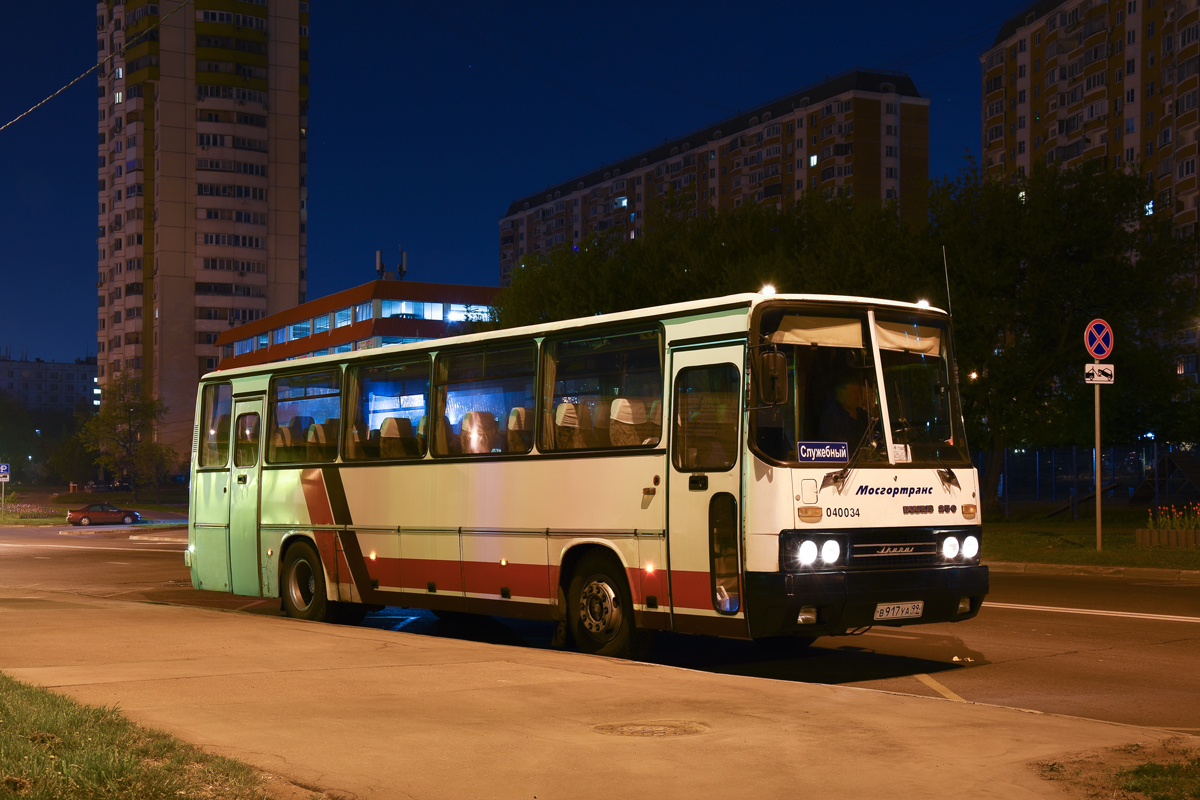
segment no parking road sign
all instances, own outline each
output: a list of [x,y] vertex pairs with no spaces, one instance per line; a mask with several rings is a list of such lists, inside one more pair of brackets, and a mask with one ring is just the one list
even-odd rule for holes
[[2,463],[0,466],[0,483],[8,482],[10,479],[10,465],[6,463]]
[[1089,354],[1098,359],[1104,359],[1111,354],[1113,346],[1113,335],[1112,330],[1108,323],[1101,319],[1095,319],[1088,324],[1085,330],[1085,346]]

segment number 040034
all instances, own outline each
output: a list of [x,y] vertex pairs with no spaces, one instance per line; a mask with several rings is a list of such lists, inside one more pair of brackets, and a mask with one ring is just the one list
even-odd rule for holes
[[856,508],[830,508],[826,510],[829,517],[839,517],[843,518],[858,517],[860,516],[860,509]]

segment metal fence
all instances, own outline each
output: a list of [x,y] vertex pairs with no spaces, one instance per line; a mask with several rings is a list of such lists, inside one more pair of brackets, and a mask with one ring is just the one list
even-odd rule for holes
[[[1097,461],[1094,447],[1057,447],[1053,448],[1009,448],[1002,451],[972,451],[973,460],[980,473],[980,482],[985,492],[994,496],[981,498],[986,502],[994,499],[1007,515],[1013,506],[1020,504],[1059,504],[1065,507],[1094,499]],[[1197,486],[1191,468],[1194,463],[1192,446],[1149,443],[1130,446],[1114,446],[1101,449],[1099,463],[1103,503],[1141,501],[1151,508],[1169,504],[1173,498],[1196,497]],[[1156,463],[1159,467],[1157,481],[1154,476]]]

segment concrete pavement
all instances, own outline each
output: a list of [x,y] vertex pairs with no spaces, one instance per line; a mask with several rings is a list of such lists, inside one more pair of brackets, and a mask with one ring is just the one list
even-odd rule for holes
[[51,688],[92,704],[117,704],[130,718],[298,782],[365,798],[562,798],[635,795],[668,798],[793,796],[923,798],[957,795],[978,798],[1062,797],[1060,788],[1037,777],[1028,764],[1080,751],[1167,738],[1166,732],[1009,709],[850,688],[745,678],[549,651],[199,609],[0,589],[0,669],[21,680]]

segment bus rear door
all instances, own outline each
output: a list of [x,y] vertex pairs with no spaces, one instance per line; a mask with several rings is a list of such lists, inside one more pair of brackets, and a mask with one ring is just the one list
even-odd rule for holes
[[672,391],[671,396],[668,484],[668,537],[673,623],[677,631],[739,637],[747,637],[741,576],[741,405],[744,393],[745,343],[741,342],[671,350]]

